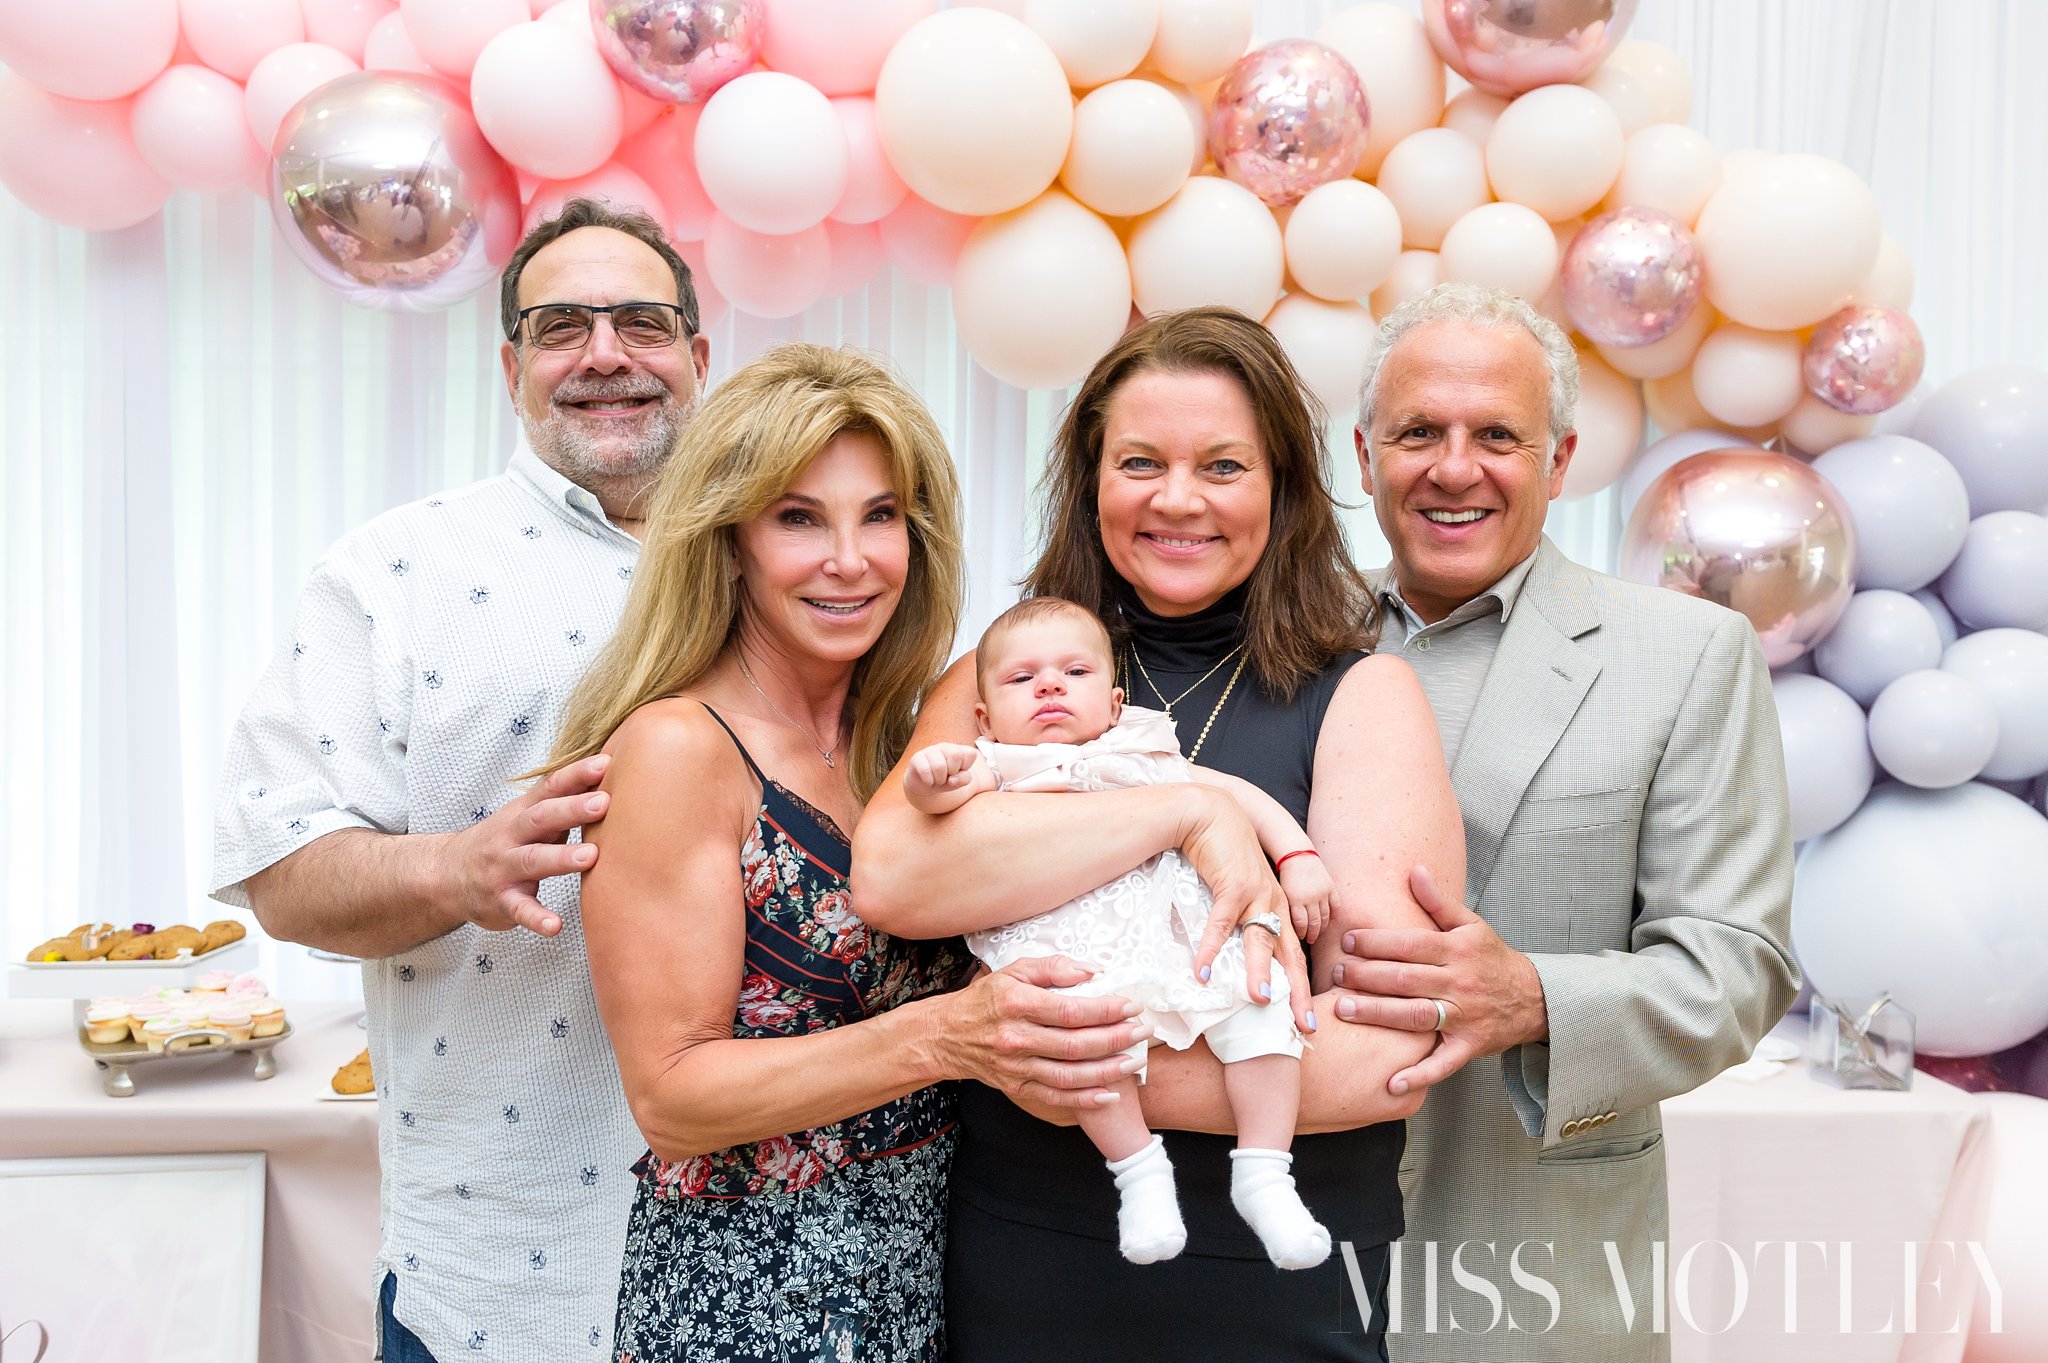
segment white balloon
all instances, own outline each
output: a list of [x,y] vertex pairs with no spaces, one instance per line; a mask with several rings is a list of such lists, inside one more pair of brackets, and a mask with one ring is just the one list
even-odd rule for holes
[[1281,296],[1285,253],[1281,231],[1270,210],[1249,189],[1213,175],[1193,177],[1163,206],[1136,221],[1128,240],[1129,264],[1135,303],[1147,316],[1207,304],[1227,305],[1255,319],[1266,315]]
[[1493,191],[1500,200],[1528,205],[1548,221],[1576,216],[1599,204],[1621,170],[1625,140],[1621,123],[1613,108],[1594,91],[1573,84],[1541,86],[1514,99],[1495,121],[1486,141],[1486,167]]
[[1871,750],[1878,763],[1893,776],[1910,785],[1928,789],[1952,788],[1978,776],[1997,745],[1998,715],[1987,698],[1961,677],[1937,670],[1923,670],[1902,676],[1883,689],[1870,709],[1868,729]]
[[1199,141],[1177,96],[1161,84],[1135,79],[1114,81],[1090,92],[1076,105],[1072,138],[1060,178],[1061,186],[1087,206],[1103,214],[1126,217],[1148,212],[1166,202],[1187,181],[1189,162],[1199,149]]
[[2038,512],[2048,507],[2048,422],[2048,371],[2015,365],[1986,367],[1963,374],[1930,395],[1918,410],[1911,432],[1953,462],[1970,492],[1972,514],[2014,509]]
[[1838,687],[1819,677],[1780,670],[1773,675],[1772,688],[1782,736],[1791,812],[1791,836],[1796,843],[1834,829],[1851,816],[1867,796],[1875,777],[1875,766],[1868,747],[1865,715],[1861,707]]
[[1939,592],[1959,621],[1975,629],[2011,626],[2030,630],[2048,626],[2048,518],[2027,511],[1994,511],[1971,520],[1960,551],[1940,579]]
[[1909,593],[1926,608],[1936,625],[1942,647],[1944,651],[1960,637],[1961,631],[1953,615],[1941,600],[1938,593],[1929,587]]
[[1967,490],[1953,466],[1928,445],[1900,434],[1879,434],[1839,444],[1814,460],[1812,467],[1842,494],[1856,527],[1859,546],[1856,573],[1858,586],[1913,591],[1935,581],[1954,559],[1970,530]]
[[702,108],[693,143],[696,167],[701,185],[712,203],[742,228],[768,235],[791,235],[822,222],[846,192],[849,150],[845,129],[829,99],[808,83],[781,72],[759,71],[739,76],[714,92]]
[[1437,250],[1450,227],[1467,213],[1490,200],[1484,160],[1480,146],[1459,133],[1442,127],[1418,131],[1389,149],[1375,182],[1399,213],[1404,243],[1412,248]]
[[1925,607],[1905,593],[1881,589],[1856,592],[1837,623],[1815,648],[1817,672],[1864,706],[1872,703],[1889,684],[1908,673],[1935,668],[1942,663],[1942,647],[1937,623]]
[[1542,299],[1556,276],[1559,254],[1555,238],[1547,221],[1535,210],[1518,203],[1485,203],[1462,216],[1446,233],[1438,256],[1443,279],[1469,282],[1506,290],[1534,303]]
[[1940,662],[1941,670],[1964,678],[1989,701],[1999,718],[1998,742],[1984,768],[1986,778],[2008,781],[2026,780],[2048,772],[2048,636],[2022,629],[1998,628],[1974,633],[1949,645]]
[[1643,451],[1622,475],[1618,488],[1621,518],[1625,525],[1648,486],[1673,465],[1693,455],[1713,450],[1749,447],[1749,442],[1739,435],[1718,429],[1690,429],[1667,435]]
[[1819,992],[1854,1008],[1887,991],[1916,1016],[1918,1050],[1929,1054],[1974,1056],[2005,1049],[2048,1028],[2048,820],[2008,795],[1973,783],[1938,792],[1881,786],[1844,825],[1807,843],[1798,859],[1794,890],[1793,932],[1797,956]]
[[1375,331],[1371,314],[1356,302],[1332,302],[1302,294],[1289,294],[1263,321],[1288,355],[1308,387],[1324,405],[1331,421],[1349,426],[1357,414],[1359,381]]
[[1283,236],[1287,267],[1295,282],[1306,292],[1330,301],[1352,301],[1366,297],[1389,276],[1400,254],[1402,225],[1396,209],[1381,190],[1357,180],[1338,180],[1319,186],[1302,198],[1288,214]]

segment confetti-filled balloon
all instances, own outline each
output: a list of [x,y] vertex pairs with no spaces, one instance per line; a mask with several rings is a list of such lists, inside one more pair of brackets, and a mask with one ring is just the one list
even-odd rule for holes
[[701,103],[720,87],[750,70],[760,55],[766,31],[762,0],[589,0],[600,52],[615,73],[628,85],[658,100]]
[[1821,322],[1807,343],[1803,355],[1803,377],[1808,391],[1839,412],[1871,415],[1892,408],[1914,390],[1924,370],[1925,352],[1920,332],[1910,316],[1897,308],[1853,306],[1838,311]]
[[1653,209],[1623,208],[1596,217],[1575,235],[1561,265],[1565,304],[1574,326],[1587,338],[1601,345],[1632,347],[1652,344],[1677,330],[1700,303],[1702,263],[1697,244],[1689,230],[1673,216]]
[[1293,39],[1271,44],[1240,57],[1217,88],[1207,126],[1208,151],[1224,175],[1252,190],[1269,206],[1292,204],[1318,185],[1351,176],[1364,152],[1369,136],[1369,113],[1365,92],[1349,62],[1329,48],[1309,40]]

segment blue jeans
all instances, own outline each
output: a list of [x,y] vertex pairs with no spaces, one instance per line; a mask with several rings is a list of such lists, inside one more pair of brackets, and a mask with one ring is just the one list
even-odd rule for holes
[[437,1363],[432,1354],[413,1332],[397,1321],[393,1313],[396,1293],[396,1277],[387,1273],[380,1292],[379,1319],[380,1356],[384,1363]]

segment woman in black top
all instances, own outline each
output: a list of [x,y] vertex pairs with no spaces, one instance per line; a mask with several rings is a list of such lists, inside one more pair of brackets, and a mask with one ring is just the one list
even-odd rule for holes
[[[1429,925],[1406,889],[1409,867],[1425,863],[1446,887],[1462,887],[1462,835],[1430,710],[1411,672],[1396,659],[1360,659],[1376,620],[1369,590],[1349,560],[1326,488],[1320,412],[1272,337],[1259,324],[1222,308],[1154,318],[1129,332],[1092,370],[1064,421],[1048,474],[1047,545],[1026,590],[1092,604],[1110,627],[1128,699],[1171,710],[1190,757],[1258,784],[1305,823],[1339,888],[1338,915],[1317,946],[1313,985],[1323,989],[1346,927]],[[1384,1359],[1386,1247],[1402,1230],[1397,1176],[1404,1118],[1421,1100],[1387,1093],[1388,1077],[1426,1052],[1434,1039],[1331,1022],[1306,1057],[1294,1174],[1304,1200],[1349,1249],[1314,1270],[1277,1272],[1231,1209],[1226,1181],[1229,1115],[1219,1065],[1206,1049],[1154,1050],[1143,1106],[1153,1127],[1166,1129],[1190,1237],[1186,1253],[1162,1265],[1131,1266],[1116,1252],[1114,1193],[1091,1146],[1056,1108],[1020,1108],[995,1090],[966,1086],[949,1224],[947,1311],[954,1361],[1225,1357]],[[894,778],[883,783],[856,836],[854,880],[866,920],[899,935],[930,937],[1003,924],[1041,912],[1172,846],[1189,855],[1225,915],[1239,922],[1286,907],[1250,826],[1228,796],[1198,785],[1169,785],[1044,801],[995,793],[939,819],[909,809]],[[960,661],[928,698],[911,746],[973,738],[971,658]],[[1245,935],[1254,980],[1265,978],[1268,932]],[[1311,1030],[1316,1001],[1297,978],[1298,1013]],[[1300,945],[1286,936],[1280,954],[1300,975]]]

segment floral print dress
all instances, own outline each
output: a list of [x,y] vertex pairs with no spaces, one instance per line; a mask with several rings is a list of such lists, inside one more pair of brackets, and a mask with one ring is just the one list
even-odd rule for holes
[[[946,1188],[954,1141],[953,1086],[939,1084],[838,1122],[672,1163],[648,1154],[634,1167],[640,1181],[628,1225],[616,1330],[617,1363],[888,1361],[921,1362],[945,1357],[941,1286]],[[851,846],[829,818],[764,775],[735,735],[733,741],[764,788],[761,806],[741,853],[747,926],[743,976],[733,1034],[737,1039],[800,1035],[851,1023],[959,984],[971,963],[955,942],[909,942],[870,928],[854,915],[847,887]]]

